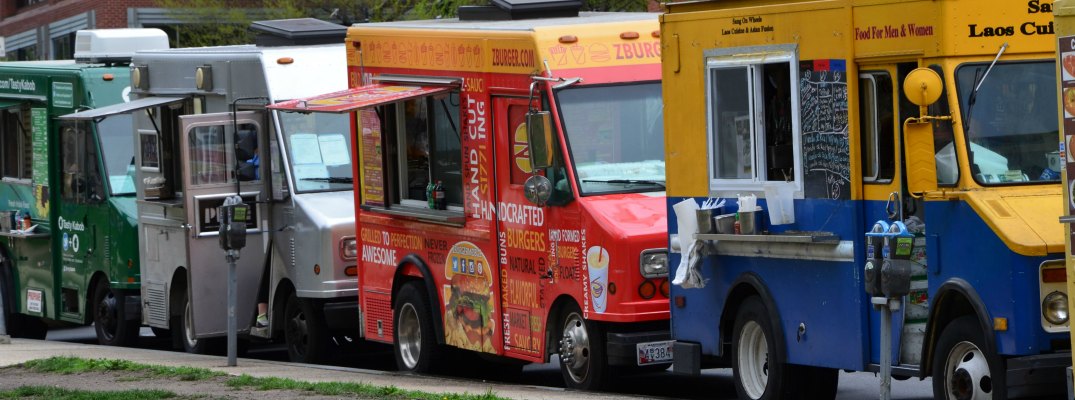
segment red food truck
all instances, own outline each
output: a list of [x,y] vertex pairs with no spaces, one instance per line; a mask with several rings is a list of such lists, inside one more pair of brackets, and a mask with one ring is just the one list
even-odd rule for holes
[[500,21],[457,19],[362,24],[351,27],[346,38],[351,90],[275,104],[272,108],[302,113],[323,112],[352,113],[354,124],[357,230],[358,283],[362,331],[367,340],[394,344],[397,362],[401,370],[423,372],[448,363],[440,358],[450,346],[510,360],[541,363],[558,354],[567,387],[588,389],[600,386],[613,370],[666,369],[670,362],[669,322],[659,32],[656,13],[578,13],[568,16]]

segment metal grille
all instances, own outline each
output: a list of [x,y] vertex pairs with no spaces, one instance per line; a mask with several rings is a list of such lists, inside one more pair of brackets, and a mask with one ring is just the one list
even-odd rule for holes
[[167,326],[168,322],[167,303],[166,291],[163,284],[150,284],[146,286],[146,301],[147,321],[151,326]]
[[[386,339],[391,340],[393,337],[393,315],[390,298],[386,295],[366,292],[364,312],[366,316],[366,338]],[[379,324],[381,328],[380,333],[378,328]]]

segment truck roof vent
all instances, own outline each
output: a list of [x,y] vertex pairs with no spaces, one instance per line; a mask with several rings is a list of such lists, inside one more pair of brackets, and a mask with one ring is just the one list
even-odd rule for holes
[[295,19],[286,19],[262,21],[254,21],[249,28],[256,33],[255,44],[259,46],[292,46],[325,44],[344,43],[348,27],[313,18],[297,18]]
[[459,6],[459,20],[513,20],[543,18],[577,17],[583,4],[582,0],[491,0],[492,5],[480,6]]
[[129,63],[135,52],[141,50],[169,49],[169,41],[165,32],[155,28],[124,28],[122,29],[106,29],[80,30],[76,32],[74,57],[78,63]]

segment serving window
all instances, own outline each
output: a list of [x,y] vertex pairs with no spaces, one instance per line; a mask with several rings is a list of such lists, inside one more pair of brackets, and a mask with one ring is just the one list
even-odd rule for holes
[[384,154],[388,180],[386,184],[391,204],[429,209],[429,185],[440,185],[445,195],[446,210],[463,211],[462,159],[459,102],[458,91],[411,99],[382,106],[379,114],[384,116],[385,136]]
[[0,111],[0,162],[2,168],[2,177],[6,179],[27,180],[32,179],[32,160],[33,156],[32,145],[32,135],[29,122],[29,113],[17,107],[8,107]]
[[801,155],[799,108],[798,64],[794,46],[766,46],[760,47],[711,50],[706,52],[707,119],[710,189],[716,196],[729,196],[742,191],[761,191],[765,183],[784,182],[793,186],[801,197],[802,186]]

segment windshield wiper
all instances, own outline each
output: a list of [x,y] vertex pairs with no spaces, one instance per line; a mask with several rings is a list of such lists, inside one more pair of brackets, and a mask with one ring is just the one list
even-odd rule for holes
[[582,182],[599,182],[603,183],[626,184],[651,185],[661,186],[660,187],[665,187],[665,183],[663,182],[651,180],[643,180],[621,179],[600,180],[592,179],[587,179]]
[[1004,42],[1001,46],[992,62],[980,77],[978,74],[978,70],[976,70],[974,85],[968,99],[968,106],[966,111],[964,114],[963,122],[965,134],[969,134],[970,128],[968,123],[975,104],[978,91],[997,62],[1008,46],[1008,42]]
[[353,183],[353,178],[349,177],[326,177],[324,178],[301,178],[301,180],[312,181],[324,182],[333,183]]

